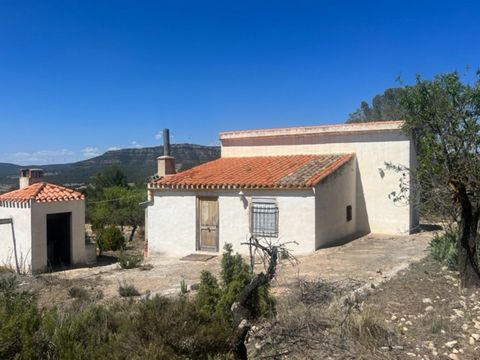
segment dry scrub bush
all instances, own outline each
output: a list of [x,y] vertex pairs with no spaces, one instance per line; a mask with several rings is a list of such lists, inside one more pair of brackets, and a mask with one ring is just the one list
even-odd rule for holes
[[370,348],[378,348],[384,346],[391,346],[393,342],[394,332],[386,326],[384,321],[376,315],[374,311],[370,308],[366,308],[351,312],[345,320],[344,327],[347,336],[352,337],[364,345]]

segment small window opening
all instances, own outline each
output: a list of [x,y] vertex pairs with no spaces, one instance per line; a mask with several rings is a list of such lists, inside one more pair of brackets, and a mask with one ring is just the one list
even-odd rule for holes
[[352,206],[350,205],[349,204],[346,208],[346,220],[347,222],[351,221],[353,217],[352,212]]

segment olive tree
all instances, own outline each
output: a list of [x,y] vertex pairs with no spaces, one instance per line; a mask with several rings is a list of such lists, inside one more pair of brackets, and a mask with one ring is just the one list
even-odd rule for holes
[[406,87],[403,94],[402,103],[406,111],[404,130],[413,138],[417,153],[417,166],[414,176],[421,195],[422,203],[430,208],[449,209],[457,226],[458,235],[457,245],[459,269],[462,287],[474,287],[480,285],[480,275],[477,251],[480,210],[480,73],[477,73],[476,80],[471,83],[463,81],[457,72],[435,76],[432,80],[425,80],[418,76],[415,85]]

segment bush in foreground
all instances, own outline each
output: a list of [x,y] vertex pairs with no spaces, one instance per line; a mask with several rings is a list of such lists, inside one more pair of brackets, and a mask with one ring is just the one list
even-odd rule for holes
[[36,298],[33,294],[19,291],[14,279],[0,281],[0,359],[104,359],[108,358],[123,359],[194,359],[221,358],[228,353],[229,347],[228,339],[231,331],[231,325],[228,320],[215,315],[207,314],[200,309],[197,302],[184,296],[172,299],[157,296],[153,298],[127,302],[117,301],[105,306],[87,302],[76,303],[62,312],[55,310],[43,311],[38,309]]
[[124,251],[121,251],[121,252],[118,259],[119,260],[119,264],[122,269],[129,269],[136,268],[140,266],[143,260],[143,256],[142,256],[138,254],[131,254]]
[[457,233],[448,229],[443,235],[435,234],[430,244],[431,246],[431,253],[434,258],[438,261],[445,263],[452,269],[456,269],[458,264],[457,245]]

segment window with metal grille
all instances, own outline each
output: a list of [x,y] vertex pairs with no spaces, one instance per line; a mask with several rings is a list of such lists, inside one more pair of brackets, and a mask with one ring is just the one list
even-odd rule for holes
[[279,210],[277,204],[274,199],[257,199],[253,198],[251,205],[251,232],[253,236],[270,237],[278,237],[278,226]]

